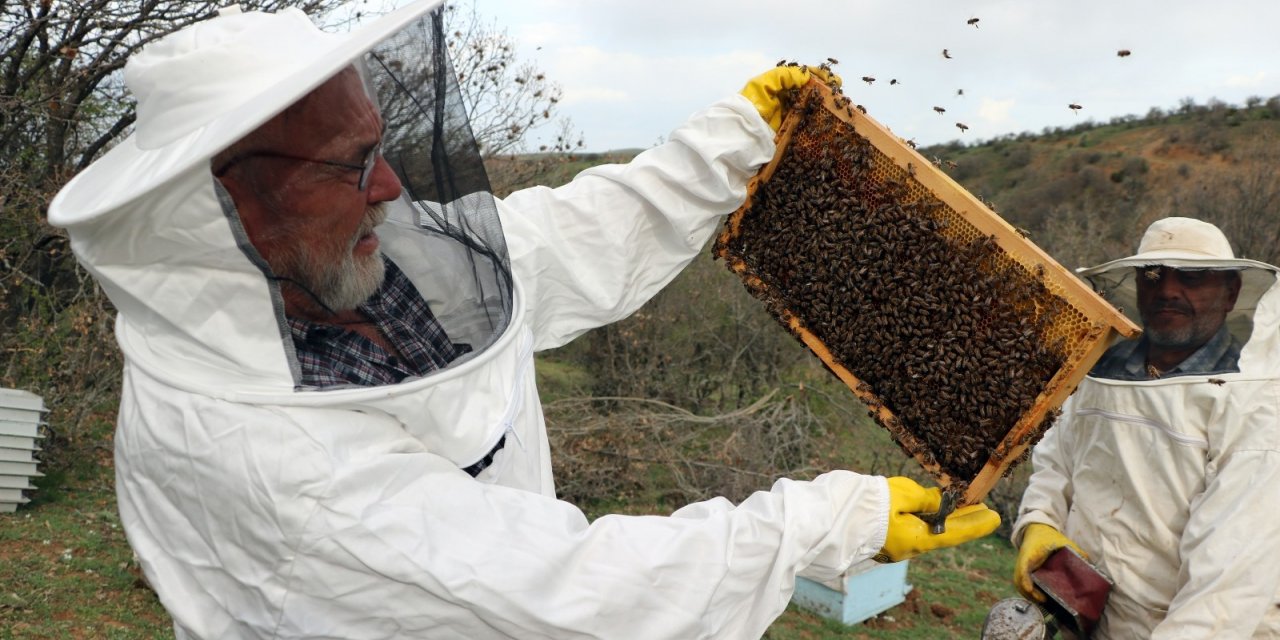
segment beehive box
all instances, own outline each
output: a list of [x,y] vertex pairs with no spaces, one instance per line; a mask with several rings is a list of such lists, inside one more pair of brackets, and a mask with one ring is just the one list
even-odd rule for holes
[[769,310],[869,407],[871,416],[943,486],[947,507],[978,503],[1041,436],[1061,405],[1116,335],[1134,337],[1140,329],[1006,221],[837,91],[815,81],[791,97],[791,109],[780,130],[776,155],[752,181],[745,204],[730,216],[713,250]]
[[36,456],[40,449],[38,442],[43,436],[39,432],[46,410],[41,396],[22,390],[0,388],[0,513],[14,512],[18,506],[30,502],[23,492],[34,490],[30,480],[44,476],[38,470],[39,461]]

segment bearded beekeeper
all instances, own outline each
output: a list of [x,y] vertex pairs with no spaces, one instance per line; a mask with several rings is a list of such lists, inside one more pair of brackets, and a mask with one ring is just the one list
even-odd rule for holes
[[1275,364],[1280,361],[1280,290],[1273,265],[1236,258],[1225,235],[1216,226],[1195,219],[1172,217],[1153,222],[1143,236],[1136,255],[1081,271],[1107,297],[1145,327],[1142,337],[1112,346],[1064,405],[1063,415],[1033,450],[1033,470],[1012,535],[1019,548],[1014,582],[1025,596],[1046,600],[1029,576],[1056,549],[1070,545],[1114,583],[1094,638],[1280,638],[1280,391]]
[[630,314],[675,276],[745,196],[745,183],[773,154],[779,90],[808,80],[804,69],[777,68],[692,118],[663,144],[625,165],[592,168],[561,189],[533,188],[497,202],[489,189],[445,53],[438,2],[407,6],[350,35],[324,34],[296,9],[273,14],[228,12],[152,43],[127,64],[125,77],[138,100],[136,132],[63,188],[50,207],[50,221],[68,229],[78,259],[96,276],[118,309],[117,336],[126,361],[115,453],[119,506],[128,539],[182,638],[758,638],[787,605],[798,571],[826,579],[867,558],[896,560],[989,534],[999,518],[980,504],[954,513],[940,536],[913,514],[938,510],[939,492],[908,481],[834,471],[808,482],[784,480],[735,506],[723,498],[689,505],[666,517],[607,516],[590,523],[576,507],[555,499],[547,437],[534,383],[533,353]]

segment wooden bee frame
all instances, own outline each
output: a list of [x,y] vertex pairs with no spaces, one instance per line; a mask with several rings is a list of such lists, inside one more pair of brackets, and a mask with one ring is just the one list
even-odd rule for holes
[[[848,98],[815,80],[793,96],[791,108],[778,134],[777,153],[749,184],[747,200],[729,219],[713,250],[742,280],[751,293],[766,302],[772,314],[802,342],[869,407],[873,416],[939,483],[950,501],[959,506],[980,503],[1001,478],[1042,435],[1044,426],[1117,335],[1132,339],[1141,330],[1019,231],[894,134],[851,104]],[[1059,304],[1053,318],[1042,318],[1044,333],[1036,337],[1042,341],[1053,340],[1063,363],[1041,388],[1030,406],[1004,433],[974,477],[955,477],[938,462],[939,458],[858,374],[846,367],[810,326],[810,319],[787,303],[778,282],[785,282],[787,274],[768,273],[766,268],[734,248],[759,190],[774,176],[807,117],[816,108],[834,116],[836,125],[817,134],[805,132],[807,145],[821,144],[822,136],[848,136],[870,144],[870,164],[858,180],[881,181],[892,186],[905,199],[928,199],[930,208],[946,218],[945,231],[955,237],[978,238],[997,247],[1002,256],[998,269],[1022,278],[1033,277]],[[820,274],[834,285],[855,275],[834,271]],[[1038,305],[1027,313],[1041,313]],[[825,174],[812,179],[833,179]]]

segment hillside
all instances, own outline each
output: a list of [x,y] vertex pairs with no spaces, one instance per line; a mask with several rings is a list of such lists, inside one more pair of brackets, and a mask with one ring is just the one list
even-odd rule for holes
[[1146,117],[1118,118],[1104,125],[1087,121],[1071,129],[1004,137],[968,147],[955,143],[920,149],[923,155],[956,164],[948,173],[971,192],[990,201],[1006,220],[1031,232],[1034,240],[1069,267],[1084,266],[1122,255],[1136,244],[1139,233],[1154,219],[1175,214],[1203,218],[1222,226],[1242,256],[1274,263],[1280,252],[1280,175],[1275,170],[1280,148],[1280,97],[1241,108],[1220,103],[1198,106],[1188,102],[1172,114],[1154,108]]

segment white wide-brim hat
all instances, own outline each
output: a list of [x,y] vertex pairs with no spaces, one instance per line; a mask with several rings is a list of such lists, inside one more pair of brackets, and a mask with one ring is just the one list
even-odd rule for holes
[[[1260,298],[1275,282],[1278,268],[1266,263],[1236,257],[1225,234],[1216,226],[1200,220],[1182,217],[1169,217],[1153,222],[1145,232],[1134,255],[1080,270],[1078,274],[1091,282],[1094,288],[1136,322],[1141,322],[1137,307],[1136,268],[1158,266],[1189,269],[1235,270],[1241,273],[1241,290],[1232,314],[1236,316],[1250,316],[1255,309]],[[1237,319],[1233,332],[1239,335],[1246,321]]]
[[141,49],[125,66],[125,80],[138,101],[135,131],[65,185],[49,205],[49,223],[66,227],[93,219],[159,187],[181,173],[217,154],[298,100],[385,40],[440,4],[443,0],[423,0],[389,13],[366,26],[345,34],[323,32],[301,11],[292,7],[273,13],[224,10],[218,16],[181,29]]

